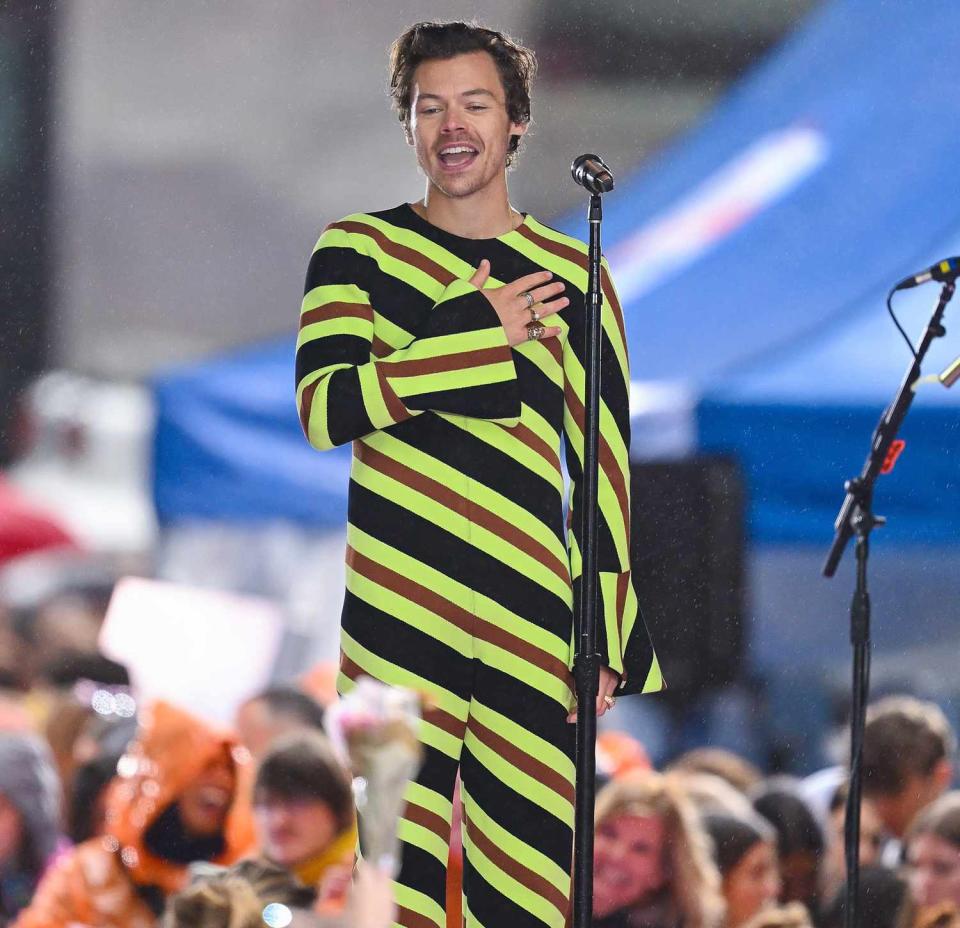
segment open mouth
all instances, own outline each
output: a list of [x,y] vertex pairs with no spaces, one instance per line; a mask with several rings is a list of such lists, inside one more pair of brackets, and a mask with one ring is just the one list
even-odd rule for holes
[[468,143],[456,143],[443,146],[439,151],[438,156],[441,163],[447,170],[454,171],[462,170],[470,166],[478,156],[478,150],[472,145]]

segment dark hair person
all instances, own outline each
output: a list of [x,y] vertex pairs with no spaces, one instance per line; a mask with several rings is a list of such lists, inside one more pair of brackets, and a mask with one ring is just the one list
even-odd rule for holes
[[[606,713],[619,695],[661,690],[661,671],[638,609],[629,563],[629,372],[624,319],[608,266],[603,268],[602,351],[607,360],[599,400],[602,447],[615,450],[601,458],[599,581],[599,692],[595,704],[577,707],[567,668],[582,563],[577,535],[583,501],[583,359],[587,246],[511,205],[506,171],[530,125],[530,88],[535,55],[510,37],[477,24],[425,22],[407,28],[392,46],[390,86],[394,104],[423,178],[422,199],[370,212],[355,212],[326,226],[311,255],[301,308],[296,363],[296,398],[305,437],[319,451],[352,444],[346,589],[341,621],[341,693],[363,675],[390,685],[405,681],[433,700],[420,729],[423,758],[399,826],[400,858],[396,887],[401,924],[446,919],[447,857],[455,782],[462,780],[465,918],[490,927],[528,922],[563,925],[570,908],[576,712]],[[563,460],[569,473],[571,531],[565,531]]]
[[776,903],[781,887],[776,852],[776,833],[771,825],[756,813],[745,812],[737,815],[717,813],[705,815],[704,823],[713,843],[715,860],[722,876],[722,890],[726,905],[725,928],[739,928],[761,912]]
[[720,877],[711,859],[709,840],[678,780],[651,771],[627,774],[604,787],[597,797],[594,880],[594,925],[598,928],[626,928],[633,925],[648,928],[718,928],[722,921],[723,901],[719,889]]

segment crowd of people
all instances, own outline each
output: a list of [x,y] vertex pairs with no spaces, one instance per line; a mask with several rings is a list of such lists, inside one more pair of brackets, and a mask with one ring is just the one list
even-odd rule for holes
[[[6,612],[2,631],[18,658],[0,669],[0,926],[23,928],[86,925],[101,928],[317,925],[383,928],[394,924],[389,875],[357,859],[358,836],[350,773],[324,733],[325,696],[307,680],[272,687],[241,704],[229,730],[221,730],[171,702],[137,705],[125,668],[96,653],[96,636],[82,633],[103,601],[74,595],[27,616]],[[843,924],[846,872],[843,842],[847,781],[844,767],[827,768],[804,778],[770,775],[723,749],[699,748],[655,769],[643,748],[630,734],[607,731],[599,739],[594,871],[594,924],[599,928],[834,928]],[[862,924],[877,928],[960,928],[960,791],[952,790],[956,744],[951,726],[939,707],[907,695],[882,699],[870,707],[864,745],[860,847]],[[448,881],[448,926],[460,925],[462,851],[455,817]],[[66,638],[35,619],[62,616]]]

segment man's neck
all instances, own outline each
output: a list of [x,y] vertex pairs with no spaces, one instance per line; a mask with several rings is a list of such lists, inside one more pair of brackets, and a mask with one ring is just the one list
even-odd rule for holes
[[484,189],[469,197],[453,198],[445,195],[428,183],[424,200],[412,205],[414,209],[431,224],[460,237],[472,239],[485,239],[498,237],[516,228],[522,221],[522,216],[510,206],[505,183],[501,190],[491,191]]

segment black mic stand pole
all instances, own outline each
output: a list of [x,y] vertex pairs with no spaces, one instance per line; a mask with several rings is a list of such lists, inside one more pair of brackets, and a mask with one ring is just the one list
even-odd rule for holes
[[577,702],[576,745],[576,790],[575,797],[573,928],[590,928],[592,923],[595,767],[597,721],[595,708],[599,689],[600,656],[597,651],[597,545],[599,414],[601,379],[600,353],[601,337],[601,230],[602,210],[600,193],[591,193],[588,215],[589,230],[588,277],[584,356],[585,378],[585,411],[581,519],[582,571],[580,588],[578,645],[574,667]]
[[845,482],[846,497],[835,522],[835,537],[823,569],[824,576],[833,577],[849,539],[856,535],[856,587],[850,610],[850,634],[853,652],[850,773],[845,825],[845,852],[847,871],[845,902],[845,928],[859,928],[859,854],[862,783],[862,752],[870,669],[870,600],[867,585],[867,572],[870,532],[877,526],[886,523],[884,518],[874,515],[872,508],[874,486],[893,442],[914,398],[914,387],[920,375],[921,364],[933,340],[946,334],[941,321],[947,304],[954,294],[955,282],[949,279],[945,284],[916,354],[892,404],[885,410],[874,432],[869,453],[860,476]]

